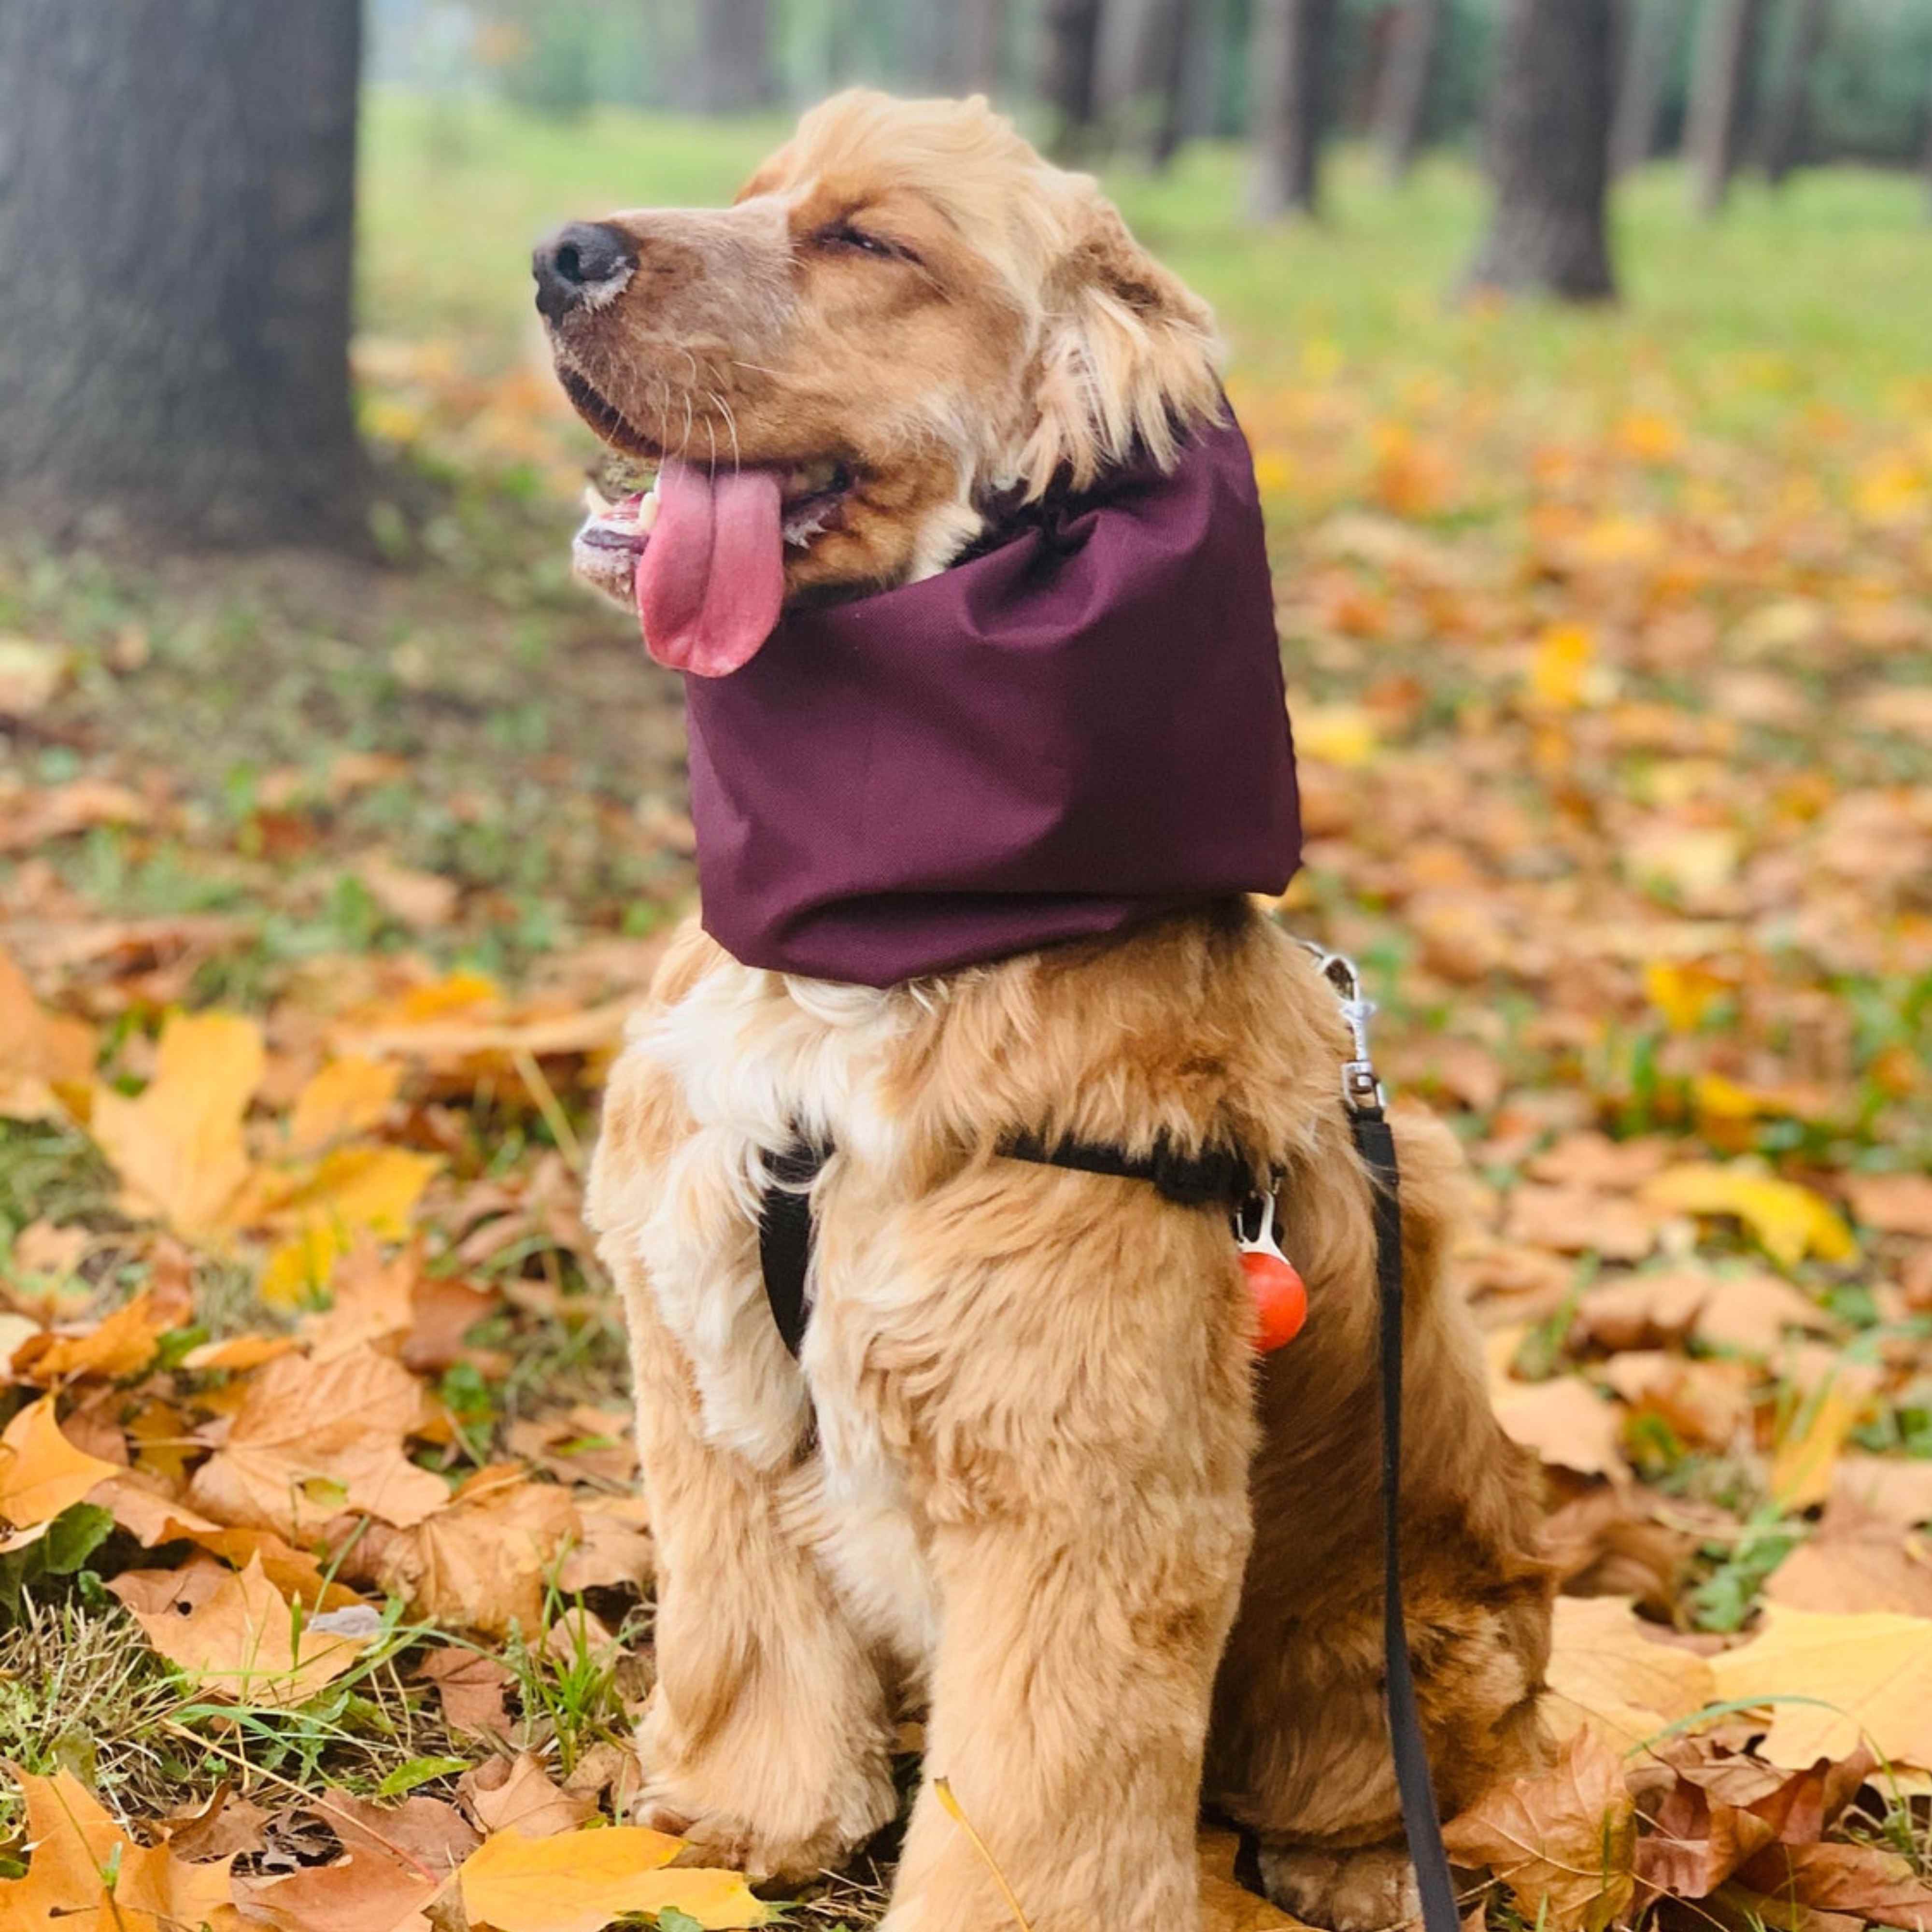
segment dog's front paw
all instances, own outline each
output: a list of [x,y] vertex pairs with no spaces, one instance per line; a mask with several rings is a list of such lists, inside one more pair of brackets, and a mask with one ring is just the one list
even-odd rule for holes
[[1412,1867],[1405,1850],[1392,1846],[1331,1852],[1306,1847],[1263,1847],[1259,1856],[1262,1882],[1272,1903],[1309,1923],[1333,1932],[1387,1932],[1387,1928],[1420,1922],[1420,1903]]
[[637,1822],[685,1839],[704,1863],[745,1872],[754,1879],[800,1882],[842,1865],[896,1815],[898,1801],[883,1749],[874,1762],[848,1762],[830,1775],[808,1776],[796,1758],[788,1758],[778,1738],[767,1752],[742,1754],[728,1763],[706,1754],[680,1762],[655,1748],[648,1718],[638,1738],[646,1774],[634,1810]]

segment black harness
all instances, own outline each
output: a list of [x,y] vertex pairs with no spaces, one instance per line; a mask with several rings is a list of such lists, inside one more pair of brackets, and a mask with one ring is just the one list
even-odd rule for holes
[[[1384,1579],[1384,1670],[1392,1751],[1408,1849],[1418,1876],[1424,1932],[1460,1932],[1460,1924],[1420,1726],[1403,1613],[1401,1587],[1400,1488],[1403,1360],[1403,1281],[1398,1161],[1382,1090],[1369,1054],[1366,1023],[1374,1007],[1363,997],[1353,964],[1336,955],[1320,955],[1322,971],[1338,994],[1354,1039],[1355,1056],[1342,1066],[1342,1092],[1354,1145],[1371,1179],[1378,1304],[1381,1475]],[[1195,1156],[1180,1156],[1163,1140],[1144,1156],[1108,1144],[1018,1136],[1001,1144],[1000,1154],[1009,1158],[1150,1184],[1166,1199],[1185,1207],[1223,1206],[1238,1215],[1258,1192],[1256,1172],[1232,1150],[1211,1149]],[[835,1150],[828,1142],[800,1142],[767,1160],[767,1185],[761,1201],[758,1242],[765,1292],[777,1329],[794,1358],[800,1354],[808,1318],[806,1293],[814,1232],[809,1190]],[[1250,1838],[1244,1844],[1243,1876],[1258,1891],[1256,1848]]]

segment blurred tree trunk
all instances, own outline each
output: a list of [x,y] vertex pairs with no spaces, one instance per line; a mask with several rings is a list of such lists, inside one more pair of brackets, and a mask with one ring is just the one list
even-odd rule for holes
[[770,0],[705,0],[699,8],[698,94],[702,108],[712,114],[742,112],[770,104],[776,97],[771,59]]
[[998,84],[1007,10],[1006,0],[957,0],[950,68],[951,85],[960,92],[991,92]]
[[1319,212],[1321,151],[1329,104],[1330,74],[1337,11],[1336,0],[1257,0],[1254,17],[1252,118],[1256,159],[1250,208],[1257,220],[1273,220],[1289,213],[1311,217]]
[[1627,42],[1618,88],[1611,147],[1612,172],[1619,176],[1644,165],[1656,152],[1658,122],[1672,58],[1678,43],[1679,0],[1628,0]]
[[289,10],[244,0],[7,0],[0,8],[0,512],[66,536],[137,536],[188,544],[358,544],[366,539],[362,464],[352,420],[347,365],[360,25],[358,0],[315,0]]
[[1053,148],[1063,156],[1076,153],[1090,144],[1097,118],[1101,30],[1102,22],[1102,0],[1047,0],[1044,17],[1040,92],[1054,119]]
[[1805,158],[1810,138],[1810,110],[1814,70],[1824,44],[1829,21],[1828,0],[1791,0],[1786,34],[1770,89],[1766,116],[1761,154],[1766,176],[1774,185],[1782,184]]
[[1187,134],[1190,47],[1204,26],[1194,0],[1156,0],[1147,23],[1144,66],[1157,107],[1148,142],[1148,158],[1154,166],[1163,169],[1173,160]]
[[1472,286],[1508,291],[1544,293],[1574,301],[1609,300],[1616,294],[1606,236],[1606,213],[1615,37],[1614,0],[1508,0],[1490,143],[1497,194],[1491,224],[1470,274]]
[[1376,108],[1377,128],[1387,178],[1397,184],[1407,177],[1420,149],[1426,128],[1430,83],[1444,18],[1444,0],[1406,0],[1397,20]]
[[1764,14],[1763,0],[1708,0],[1702,23],[1694,75],[1686,144],[1690,164],[1694,207],[1708,218],[1720,212],[1736,172],[1749,118],[1750,98]]

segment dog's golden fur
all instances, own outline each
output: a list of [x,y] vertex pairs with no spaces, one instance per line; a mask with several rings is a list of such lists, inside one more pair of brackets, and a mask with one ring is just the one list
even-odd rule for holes
[[[888,1754],[899,1711],[925,1706],[928,1772],[945,1777],[1038,1932],[1182,1932],[1196,1921],[1193,1825],[1200,1797],[1257,1829],[1271,1890],[1322,1923],[1369,1928],[1401,1918],[1408,1899],[1382,1697],[1371,1196],[1339,1102],[1346,1038],[1332,994],[1304,952],[1250,906],[1234,901],[1172,916],[1118,940],[1070,946],[885,992],[790,980],[739,965],[693,926],[676,940],[612,1078],[589,1203],[631,1325],[642,1462],[660,1557],[657,1684],[642,1730],[646,1815],[754,1870],[797,1874],[838,1859],[892,1814]],[[819,110],[728,213],[620,217],[646,269],[616,302],[558,332],[559,361],[605,433],[660,448],[686,418],[756,462],[847,456],[862,472],[861,501],[790,567],[793,590],[899,580],[956,552],[1000,489],[1094,473],[1137,443],[1161,450],[1216,403],[1208,319],[1197,302],[1139,250],[1090,182],[1050,170],[981,104],[908,106],[858,95]],[[1474,1335],[1442,1276],[1454,1144],[1421,1119],[1402,1124],[1410,1390],[1402,1490],[1410,1637],[1442,1802],[1454,1808],[1534,1755],[1549,1607],[1531,1470],[1490,1416]],[[1170,1204],[1145,1184],[1015,1162],[996,1150],[1016,1130],[1150,1148],[1231,1145],[1283,1170],[1284,1243],[1310,1286],[1306,1330],[1256,1371],[1251,1306],[1222,1216]],[[817,1186],[814,1312],[801,1364],[784,1354],[762,1298],[754,1226],[765,1154],[802,1130],[838,1148]],[[888,1922],[895,1932],[992,1932],[1011,1922],[986,1865],[927,1786],[916,1801]],[[811,238],[860,211],[920,257],[822,258]]]

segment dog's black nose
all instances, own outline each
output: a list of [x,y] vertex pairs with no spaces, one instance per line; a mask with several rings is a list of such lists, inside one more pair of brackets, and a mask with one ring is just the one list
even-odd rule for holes
[[554,322],[637,266],[633,245],[620,231],[604,224],[572,222],[540,244],[533,252],[532,271],[537,285],[536,307],[545,317]]

